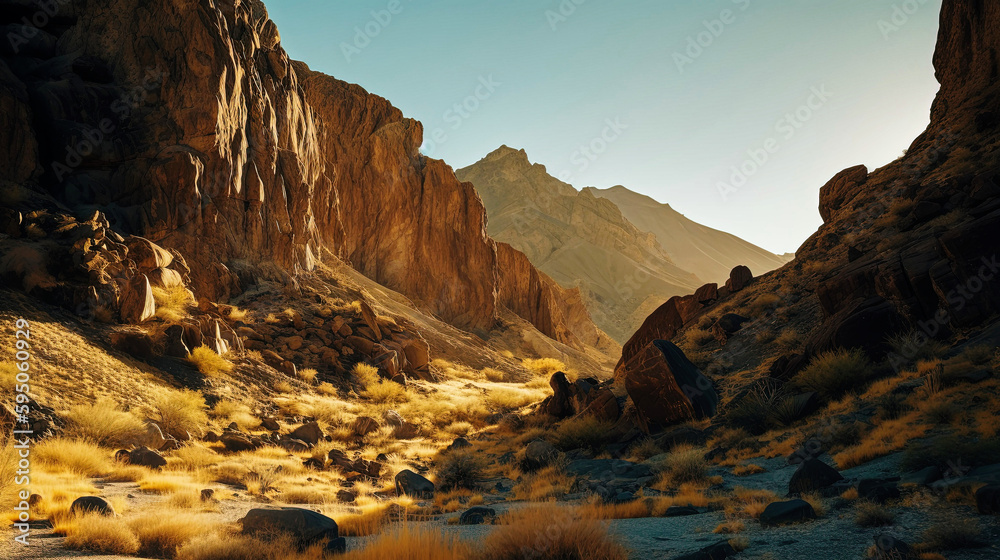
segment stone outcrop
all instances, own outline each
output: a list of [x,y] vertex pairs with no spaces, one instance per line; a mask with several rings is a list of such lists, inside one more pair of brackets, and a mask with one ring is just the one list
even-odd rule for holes
[[[460,182],[445,163],[421,156],[422,128],[385,100],[288,59],[277,29],[259,0],[181,1],[151,7],[132,0],[97,0],[59,4],[58,23],[39,31],[0,63],[1,168],[5,182],[2,206],[22,213],[3,215],[4,227],[33,208],[61,206],[82,213],[102,208],[113,230],[138,236],[162,248],[161,253],[144,252],[136,267],[156,285],[176,283],[176,276],[157,270],[168,269],[188,276],[196,295],[223,302],[255,279],[257,265],[273,261],[283,268],[286,280],[334,254],[370,278],[405,295],[436,316],[465,329],[491,329],[497,321],[500,280],[496,245],[486,232],[486,212],[472,185]],[[561,301],[534,293],[508,293],[508,303],[549,332],[574,332],[588,321],[577,309],[561,314]],[[37,9],[28,4],[4,0],[1,24],[15,24]],[[169,265],[175,253],[184,255],[190,268],[183,271]],[[557,323],[560,316],[576,322],[573,328]],[[129,249],[138,255],[144,248],[139,242]]]
[[819,210],[824,223],[831,220],[835,212],[839,211],[859,193],[868,177],[868,170],[866,166],[859,165],[840,172],[820,189],[820,197]]
[[642,348],[615,371],[615,382],[623,385],[635,407],[639,427],[647,433],[656,432],[672,424],[690,420],[714,416],[719,400],[713,384],[685,356],[683,352],[672,343],[662,340],[654,340]]

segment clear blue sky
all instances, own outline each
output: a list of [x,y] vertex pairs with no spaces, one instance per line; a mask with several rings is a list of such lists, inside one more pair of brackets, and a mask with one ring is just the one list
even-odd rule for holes
[[[383,96],[425,125],[425,152],[458,168],[471,164],[502,144],[526,149],[530,158],[577,187],[622,185],[668,203],[694,220],[738,235],[775,252],[794,251],[821,223],[817,208],[819,188],[839,170],[862,162],[873,169],[894,160],[926,126],[936,86],[931,64],[941,0],[461,0],[355,0],[334,2],[270,0],[265,2],[290,55],[319,70]],[[733,178],[734,165],[751,173]]]

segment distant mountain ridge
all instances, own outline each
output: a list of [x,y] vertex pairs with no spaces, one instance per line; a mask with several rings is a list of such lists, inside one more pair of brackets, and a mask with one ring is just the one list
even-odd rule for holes
[[[548,174],[545,166],[531,163],[525,151],[502,146],[478,162],[455,173],[460,179],[474,184],[488,212],[488,234],[524,253],[534,265],[565,287],[578,287],[595,323],[616,340],[624,340],[650,311],[670,297],[692,292],[707,281],[724,281],[733,265],[747,264],[758,274],[784,264],[782,259],[733,236],[694,223],[666,206],[621,187],[603,190],[588,188],[580,191]],[[672,249],[688,266],[682,265],[671,253]],[[643,225],[639,225],[628,214],[633,214]],[[621,209],[616,199],[621,200],[626,210]],[[670,226],[679,231],[671,236]]]

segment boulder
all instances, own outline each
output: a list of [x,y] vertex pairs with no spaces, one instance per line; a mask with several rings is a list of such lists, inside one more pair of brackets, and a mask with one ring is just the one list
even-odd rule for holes
[[789,496],[822,490],[842,480],[843,476],[835,469],[817,458],[810,458],[800,464],[789,482]]
[[104,516],[115,516],[115,512],[112,506],[103,498],[95,496],[84,496],[78,498],[72,502],[70,509],[71,513],[79,515],[88,514],[96,514]]
[[534,440],[526,446],[521,461],[521,468],[526,471],[534,471],[546,467],[559,456],[559,452],[554,446],[543,440]]
[[733,268],[725,285],[728,289],[730,293],[737,293],[743,289],[752,282],[754,278],[752,272],[747,266],[741,265]]
[[687,358],[677,346],[667,341],[656,339],[631,358],[620,370],[616,370],[615,381],[623,385],[636,410],[639,427],[647,433],[655,433],[672,424],[714,416],[719,399],[712,383]]
[[360,303],[361,315],[364,322],[372,332],[375,341],[381,341],[383,337],[381,329],[377,321],[377,316],[374,310],[371,306],[365,299],[361,299]]
[[897,480],[871,479],[864,479],[858,482],[857,488],[859,497],[865,499],[882,504],[891,499],[898,499],[901,495]]
[[433,483],[424,477],[410,470],[406,469],[398,473],[394,478],[397,495],[405,495],[422,498],[427,498],[432,497],[435,491],[435,487]]
[[141,466],[156,469],[166,466],[167,462],[159,453],[146,447],[140,447],[130,451],[127,458],[129,464]]
[[124,323],[139,324],[155,316],[156,306],[151,287],[145,275],[139,275],[134,277],[126,283],[121,295],[119,311],[120,317]]
[[219,440],[224,446],[227,451],[232,452],[239,452],[253,450],[259,446],[247,436],[243,434],[226,431],[219,438]]
[[145,238],[137,236],[130,236],[124,240],[124,244],[128,247],[128,258],[134,262],[138,270],[143,273],[147,273],[156,269],[169,267],[173,261],[173,257],[171,253],[154,243]]
[[165,356],[180,358],[186,358],[190,353],[191,349],[185,344],[184,337],[185,330],[183,325],[174,324],[167,327],[164,331],[163,338],[164,350],[163,352]]
[[286,436],[281,437],[278,441],[278,446],[291,453],[303,453],[309,451],[313,446],[301,440]]
[[315,445],[322,439],[324,435],[318,423],[314,421],[303,424],[291,432],[289,436],[294,439],[298,439],[311,445]]
[[975,495],[978,513],[986,515],[995,515],[1000,514],[1000,485],[996,484],[992,484],[981,487],[977,490]]
[[768,505],[761,514],[759,518],[761,525],[767,527],[799,522],[816,518],[816,515],[811,505],[806,501],[798,499],[781,502],[774,502]]
[[173,288],[182,287],[184,284],[181,274],[174,270],[166,268],[158,268],[149,272],[147,276],[151,285],[162,288]]
[[376,419],[366,416],[358,416],[352,425],[352,432],[358,437],[363,437],[380,429],[380,424]]
[[679,517],[684,516],[697,515],[702,512],[693,506],[671,506],[664,512],[663,517]]
[[459,519],[459,525],[480,525],[486,523],[491,523],[496,519],[497,515],[496,511],[492,508],[481,506],[475,506],[462,513]]
[[830,222],[836,213],[861,192],[868,177],[868,169],[863,164],[843,170],[836,175],[820,189],[819,211],[824,223]]
[[874,536],[874,545],[871,550],[870,558],[874,560],[917,560],[919,557],[907,543],[891,535],[882,533]]
[[261,427],[269,431],[274,432],[280,431],[281,427],[277,420],[273,418],[265,418],[261,420]]
[[447,451],[456,451],[471,448],[472,444],[464,437],[458,437],[448,446]]
[[259,508],[251,509],[239,522],[245,535],[266,537],[278,534],[288,535],[292,537],[300,549],[305,548],[323,540],[328,540],[327,548],[334,550],[343,548],[344,544],[339,536],[338,526],[334,520],[317,512],[301,508],[287,507],[279,509],[265,509]]

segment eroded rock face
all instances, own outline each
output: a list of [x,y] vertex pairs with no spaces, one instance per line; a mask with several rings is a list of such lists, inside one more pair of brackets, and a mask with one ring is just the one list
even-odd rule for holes
[[868,170],[866,166],[860,165],[842,171],[836,175],[824,186],[820,190],[820,197],[819,210],[824,222],[829,221],[835,212],[839,211],[843,206],[857,195],[867,179],[868,175]]
[[[496,322],[500,286],[496,246],[486,233],[485,208],[471,185],[458,181],[448,165],[419,155],[423,129],[382,98],[291,61],[281,46],[279,32],[259,0],[183,1],[149,7],[134,0],[97,0],[85,3],[59,3],[59,25],[43,31],[17,55],[0,62],[0,167],[5,181],[14,181],[3,204],[62,204],[76,211],[102,207],[116,231],[138,235],[165,250],[153,253],[139,241],[132,249],[142,274],[166,268],[177,250],[188,261],[191,286],[197,295],[222,302],[254,278],[256,264],[273,260],[289,275],[313,268],[318,260],[338,256],[374,280],[404,294],[434,314],[464,329],[491,329]],[[510,291],[507,303],[549,333],[586,332],[589,318],[577,309],[560,314],[561,299]],[[155,273],[156,284],[176,283],[174,274]],[[72,153],[84,139],[92,143],[85,153]],[[4,214],[5,227],[20,216]]]
[[686,358],[681,350],[668,341],[656,340],[649,343],[616,370],[615,381],[624,386],[636,410],[639,427],[649,434],[673,424],[688,420],[714,416],[719,399],[712,383]]

